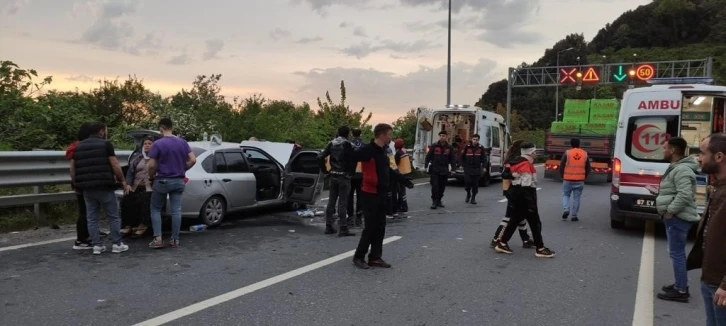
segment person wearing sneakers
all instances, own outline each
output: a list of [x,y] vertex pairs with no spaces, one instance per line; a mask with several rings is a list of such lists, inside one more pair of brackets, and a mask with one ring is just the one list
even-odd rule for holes
[[495,248],[496,252],[509,254],[513,253],[507,243],[511,238],[519,223],[525,219],[531,227],[536,249],[535,256],[543,258],[550,258],[555,256],[555,252],[544,246],[541,230],[541,221],[538,212],[536,185],[536,181],[537,172],[533,163],[534,161],[536,149],[533,143],[522,143],[521,150],[521,156],[512,160],[507,163],[510,167],[511,175],[511,185],[508,190],[508,207],[510,204],[513,210],[510,222],[504,230]]
[[563,181],[563,197],[562,201],[563,209],[562,219],[567,220],[568,216],[571,216],[571,221],[575,222],[579,221],[578,214],[581,195],[584,187],[585,181],[591,170],[589,157],[586,151],[580,148],[580,139],[576,138],[571,138],[571,149],[567,150],[562,157],[559,168],[559,171]]
[[699,167],[695,158],[686,154],[688,144],[686,140],[680,137],[673,137],[668,140],[664,147],[664,160],[671,162],[662,177],[657,193],[656,202],[656,209],[663,219],[666,230],[669,254],[672,262],[675,280],[674,284],[663,287],[662,292],[657,294],[658,299],[680,302],[689,302],[688,281],[686,265],[686,248],[688,234],[692,223],[700,221],[700,216],[697,211],[696,198],[696,174]]
[[162,239],[162,230],[161,211],[167,199],[168,194],[172,221],[172,233],[170,241],[171,247],[175,248],[179,246],[179,236],[181,225],[181,199],[185,186],[184,180],[186,171],[195,165],[197,159],[186,140],[173,135],[173,121],[168,118],[162,118],[158,124],[163,137],[154,142],[148,154],[149,159],[147,163],[149,179],[152,184],[151,207],[151,217],[154,240],[149,244],[150,248],[159,249],[165,246]]
[[78,143],[73,151],[71,163],[71,182],[75,189],[82,191],[86,210],[88,233],[90,235],[93,246],[93,254],[99,255],[107,250],[99,233],[99,214],[102,206],[109,221],[110,233],[113,253],[120,253],[126,251],[130,248],[121,241],[119,208],[115,193],[117,179],[126,188],[125,176],[116,157],[113,145],[106,139],[107,131],[106,124],[99,122],[93,122],[88,127],[89,137]]
[[[508,196],[508,190],[511,185],[511,168],[507,162],[511,161],[519,155],[521,148],[522,140],[516,140],[509,148],[505,154],[505,160],[504,169],[502,173],[502,179],[503,195],[507,200],[507,206],[505,216],[500,223],[495,232],[493,239],[491,240],[490,247],[494,249],[502,232],[506,227],[510,221],[512,214],[514,214],[514,208],[511,207]],[[527,231],[527,220],[521,220],[518,225],[519,234],[523,242],[523,248],[535,248],[534,244]]]

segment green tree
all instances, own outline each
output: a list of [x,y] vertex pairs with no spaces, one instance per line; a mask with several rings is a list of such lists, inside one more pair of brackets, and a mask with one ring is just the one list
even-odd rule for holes
[[315,116],[319,123],[319,127],[327,137],[331,139],[336,136],[338,127],[346,125],[352,128],[360,128],[362,131],[371,128],[368,124],[373,114],[369,113],[364,117],[365,111],[364,107],[357,111],[352,111],[346,103],[346,90],[344,81],[340,82],[340,92],[341,98],[339,103],[334,103],[331,98],[328,91],[325,96],[326,101],[324,103],[319,97],[317,100],[319,109]]
[[415,109],[410,109],[412,110],[407,111],[405,115],[399,118],[392,124],[394,135],[394,137],[400,138],[404,140],[404,145],[409,148],[412,148],[415,142],[415,139],[418,126],[417,114]]

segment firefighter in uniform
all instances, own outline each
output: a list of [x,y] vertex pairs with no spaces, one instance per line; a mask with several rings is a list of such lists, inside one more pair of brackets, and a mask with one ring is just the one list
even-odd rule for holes
[[[395,156],[395,161],[398,168],[399,173],[405,177],[409,178],[412,172],[412,162],[411,158],[405,149],[405,145],[403,139],[399,138],[394,141],[396,151]],[[400,213],[404,213],[408,212],[408,206],[406,194],[406,188],[403,184],[399,183],[398,191],[398,198],[397,207]]]
[[571,141],[571,149],[567,150],[562,157],[560,164],[559,171],[563,181],[563,197],[562,202],[563,210],[562,219],[565,220],[570,216],[572,221],[579,221],[578,212],[580,204],[580,199],[584,186],[585,181],[590,171],[590,162],[587,152],[580,148],[580,140],[574,137]]
[[431,194],[432,202],[431,209],[435,209],[439,207],[445,207],[442,203],[442,199],[444,195],[445,187],[452,170],[456,163],[456,158],[454,150],[451,145],[447,142],[447,132],[442,130],[439,134],[439,141],[431,145],[425,159],[425,167],[430,176]]
[[479,184],[483,171],[487,165],[487,158],[484,147],[479,142],[480,137],[478,134],[474,134],[471,139],[471,141],[464,149],[462,155],[462,163],[464,170],[464,175],[466,194],[465,203],[477,204],[476,200],[476,196],[478,192]]

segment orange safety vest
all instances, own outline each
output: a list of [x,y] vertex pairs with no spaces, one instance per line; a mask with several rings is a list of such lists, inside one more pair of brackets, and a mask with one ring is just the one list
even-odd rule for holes
[[410,157],[408,154],[404,154],[403,157],[402,155],[398,164],[398,169],[401,174],[406,175],[411,173],[412,171],[412,167]]
[[563,179],[569,181],[584,181],[586,177],[586,163],[588,158],[587,153],[583,150],[579,148],[572,148],[566,152],[567,157],[566,162],[564,169],[564,174]]

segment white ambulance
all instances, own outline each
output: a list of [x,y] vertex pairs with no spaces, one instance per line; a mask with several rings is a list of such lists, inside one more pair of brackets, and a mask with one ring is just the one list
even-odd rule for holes
[[[627,219],[661,220],[655,208],[655,196],[648,188],[658,189],[662,175],[669,165],[663,158],[664,145],[670,137],[679,136],[684,138],[689,142],[689,155],[697,155],[700,141],[711,133],[724,131],[724,110],[726,106],[726,86],[695,85],[657,85],[629,90],[624,93],[619,115],[613,161],[613,171],[610,201],[611,205],[610,218],[612,228],[623,228]],[[702,212],[705,202],[707,179],[705,175],[698,175],[698,212]]]
[[[492,179],[500,178],[503,167],[502,157],[511,143],[508,129],[504,117],[493,112],[485,111],[479,107],[466,105],[450,105],[444,108],[431,109],[422,107],[417,109],[417,121],[416,138],[413,150],[414,166],[420,170],[424,170],[425,157],[430,145],[438,140],[438,133],[443,130],[447,130],[449,143],[452,144],[457,135],[462,139],[460,150],[464,148],[474,134],[480,134],[480,142],[487,150],[489,165],[483,172],[481,184],[487,186]],[[463,168],[457,168],[452,176],[458,180],[464,180]],[[457,160],[461,159],[458,154]]]

